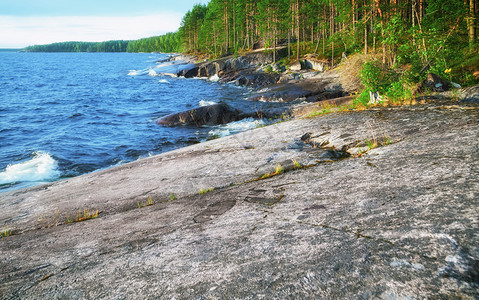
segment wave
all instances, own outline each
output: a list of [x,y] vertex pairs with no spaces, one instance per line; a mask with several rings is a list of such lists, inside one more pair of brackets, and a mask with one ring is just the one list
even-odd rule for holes
[[131,76],[137,76],[147,74],[147,71],[143,70],[130,70],[128,74],[126,75]]
[[0,185],[18,182],[37,182],[53,180],[60,177],[60,172],[58,169],[58,163],[47,153],[38,151],[33,153],[34,156],[29,160],[24,162],[8,165],[4,171],[0,173]]
[[169,81],[165,79],[162,79],[157,82],[162,83],[164,83],[169,84],[170,82]]
[[220,125],[219,128],[209,131],[209,134],[213,136],[222,137],[237,133],[248,130],[256,128],[265,124],[263,120],[257,120],[253,118],[247,118],[242,120],[234,122],[229,123],[225,125]]
[[219,103],[217,102],[205,100],[200,100],[202,101],[198,101],[200,102],[198,103],[200,107],[214,105]]
[[216,74],[214,75],[210,77],[209,76],[209,81],[214,82],[218,82],[220,79],[218,75]]

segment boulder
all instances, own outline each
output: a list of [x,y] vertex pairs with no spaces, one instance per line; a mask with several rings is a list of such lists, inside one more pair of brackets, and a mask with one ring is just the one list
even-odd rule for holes
[[216,63],[212,62],[211,63],[207,63],[205,67],[206,68],[206,72],[208,78],[209,77],[213,76],[217,74]]
[[295,62],[290,65],[289,70],[294,71],[298,71],[302,70],[302,65],[300,61],[299,60]]
[[441,92],[448,91],[452,86],[452,84],[448,81],[433,73],[429,73],[427,77],[423,82],[425,87],[435,92]]
[[195,126],[212,125],[225,124],[233,121],[237,121],[241,119],[242,111],[234,108],[224,103],[219,103],[217,104],[201,107],[186,111],[166,116],[161,118],[156,121],[157,124],[165,126],[170,126],[191,125]]
[[245,69],[250,67],[251,66],[247,59],[246,59],[243,57],[239,57],[237,58],[233,58],[226,61],[226,66],[225,66],[227,69],[235,71]]
[[217,70],[216,63],[214,62],[205,62],[207,63],[203,63],[198,66],[199,70],[198,76],[201,77],[210,77],[216,74],[217,74]]
[[198,76],[199,68],[196,66],[192,68],[187,70],[183,70],[177,75],[180,76],[184,76],[186,78],[190,78]]
[[327,62],[325,62],[313,59],[308,59],[304,61],[306,68],[315,70],[316,71],[323,72],[326,70]]
[[219,60],[219,61],[214,62],[214,65],[216,70],[216,74],[220,74],[219,73],[226,70],[226,63],[223,61]]
[[309,90],[304,88],[296,84],[288,83],[284,84],[280,84],[276,86],[272,87],[272,88],[265,92],[259,93],[247,99],[253,101],[276,102],[287,102],[294,101],[300,99],[305,99],[314,94]]
[[208,77],[208,75],[207,70],[205,65],[201,65],[203,66],[199,66],[198,77]]
[[236,80],[235,83],[236,85],[245,86],[250,86],[258,88],[261,87],[274,84],[278,81],[280,76],[277,74],[258,73],[252,72],[251,73],[243,72],[243,74],[239,75]]

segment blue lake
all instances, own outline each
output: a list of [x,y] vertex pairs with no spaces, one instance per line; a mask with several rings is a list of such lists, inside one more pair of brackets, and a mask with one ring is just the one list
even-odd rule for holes
[[165,58],[165,54],[111,53],[30,53],[0,52],[0,192],[87,173],[210,139],[254,127],[258,121],[245,120],[235,126],[230,124],[213,128],[209,127],[161,127],[155,123],[156,118],[213,102],[225,101],[239,108],[254,105],[245,100],[251,91],[231,84],[221,84],[205,80],[177,78],[157,75],[158,61]]

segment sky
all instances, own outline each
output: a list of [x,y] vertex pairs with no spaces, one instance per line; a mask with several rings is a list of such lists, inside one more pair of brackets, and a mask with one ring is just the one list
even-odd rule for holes
[[22,48],[30,45],[47,44],[55,42],[72,41],[84,41],[95,42],[111,40],[125,40],[136,39],[153,36],[175,31],[179,28],[182,16],[196,4],[207,4],[210,0],[141,0],[137,1],[127,0],[0,0],[0,48]]

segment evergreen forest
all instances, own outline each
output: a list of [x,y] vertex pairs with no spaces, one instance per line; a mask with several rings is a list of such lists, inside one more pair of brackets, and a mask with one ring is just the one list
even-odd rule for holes
[[24,51],[147,52],[181,52],[204,55],[210,58],[214,58],[241,53],[261,48],[272,50],[277,47],[287,47],[290,59],[298,59],[307,54],[327,60],[333,65],[345,55],[359,53],[379,55],[383,65],[392,68],[402,65],[418,74],[427,69],[443,74],[453,68],[453,73],[467,73],[468,78],[461,78],[462,83],[476,80],[464,70],[472,70],[479,65],[479,43],[478,0],[212,0],[206,5],[197,4],[185,14],[178,32],[132,41],[111,41],[99,43],[71,42],[29,47]]
[[478,0],[212,0],[206,5],[195,5],[183,18],[181,27],[178,32],[182,41],[182,51],[190,53],[203,53],[213,57],[221,56],[258,48],[288,47],[290,56],[297,59],[306,54],[315,54],[334,63],[341,58],[342,54],[373,53],[380,55],[383,65],[390,67],[405,65],[418,73],[430,67],[440,74],[457,64],[478,66],[479,62],[477,35],[479,31],[477,17],[478,13]]

